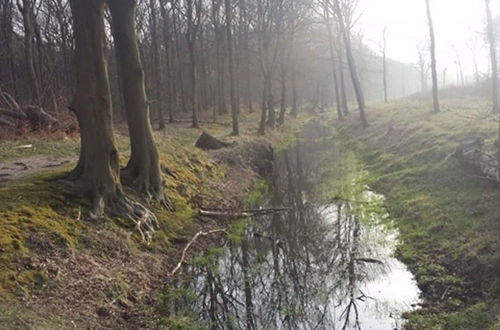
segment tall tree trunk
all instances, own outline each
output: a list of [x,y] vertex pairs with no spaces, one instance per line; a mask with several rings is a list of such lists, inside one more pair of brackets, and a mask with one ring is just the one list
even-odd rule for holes
[[360,116],[361,121],[364,128],[368,127],[368,122],[366,118],[365,111],[365,101],[363,92],[358,74],[357,69],[352,50],[351,42],[350,37],[350,32],[345,25],[344,19],[339,8],[337,8],[339,13],[338,17],[341,35],[342,34],[348,63],[349,67],[353,86],[359,110]]
[[241,23],[240,32],[242,29],[241,44],[240,46],[243,56],[241,56],[244,61],[243,77],[244,83],[246,101],[249,113],[253,113],[253,102],[252,95],[251,76],[250,72],[251,66],[251,59],[249,47],[249,28],[248,24],[249,18],[248,16],[246,0],[239,0],[240,10],[240,19]]
[[151,24],[150,30],[151,30],[151,48],[154,69],[152,70],[154,85],[152,89],[154,93],[155,100],[154,107],[156,109],[158,124],[159,129],[165,129],[165,124],[163,116],[163,95],[162,91],[163,87],[162,78],[162,66],[160,52],[158,42],[157,10],[156,0],[150,0],[149,4]]
[[[499,89],[499,71],[497,59],[497,41],[495,36],[494,25],[490,5],[490,0],[485,0],[486,6],[487,28],[488,40],[489,44],[491,67],[492,91],[492,109],[494,113],[500,113],[500,106],[499,101],[500,96]],[[499,144],[500,147],[500,141]]]
[[382,47],[383,65],[383,78],[384,98],[384,102],[388,104],[388,97],[387,70],[387,66],[386,49],[387,45],[386,38],[386,28],[384,28],[383,33],[383,43]]
[[296,75],[295,64],[294,66],[295,60],[294,49],[292,49],[291,54],[291,66],[292,64],[291,73],[291,85],[292,103],[291,116],[295,118],[298,114],[298,95],[297,88]]
[[174,88],[172,64],[173,55],[171,53],[171,45],[172,40],[171,36],[170,15],[164,1],[160,1],[160,7],[163,23],[163,42],[165,50],[165,62],[166,84],[167,96],[165,102],[169,118],[169,123],[173,123],[174,119],[173,110],[175,93]]
[[135,16],[136,0],[108,0],[110,11],[112,16],[113,32],[119,66],[121,73],[125,109],[128,125],[131,144],[131,157],[124,171],[124,181],[140,193],[160,201],[165,201],[158,151],[153,136],[151,124],[149,120],[149,108],[145,88],[145,79],[141,61],[135,28]]
[[281,85],[280,106],[280,110],[278,120],[278,124],[282,126],[285,122],[286,104],[287,95],[286,91],[287,83],[286,85],[287,79],[287,63],[285,63],[286,59],[282,59],[280,65],[281,66],[280,71],[281,71],[280,78]]
[[426,0],[426,8],[427,12],[428,24],[430,39],[431,68],[432,74],[432,81],[433,109],[434,113],[439,113],[440,111],[438,84],[438,77],[436,59],[435,49],[436,45],[434,30],[431,12],[430,4],[430,0]]
[[29,85],[30,101],[34,102],[38,105],[41,105],[41,96],[39,79],[35,65],[34,34],[34,28],[33,5],[32,0],[22,0],[22,5],[18,1],[18,7],[23,17],[24,37],[24,43],[25,61],[28,73]]
[[[268,101],[269,97],[268,95],[270,88],[268,85],[270,79],[268,79],[267,75],[264,75],[264,83],[262,91],[262,104],[259,128],[258,133],[262,135],[266,134],[265,133],[266,125],[268,110],[269,103]],[[272,99],[272,95],[270,98]]]
[[228,54],[229,73],[230,85],[231,112],[232,116],[232,135],[239,136],[239,129],[238,116],[239,110],[236,92],[236,87],[234,73],[233,43],[232,38],[231,26],[232,20],[232,8],[230,0],[225,0],[226,28],[226,34]]
[[332,67],[332,71],[335,97],[337,110],[337,116],[340,121],[343,120],[343,116],[341,103],[340,98],[339,85],[337,73],[337,68],[334,49],[334,40],[330,18],[328,8],[325,8],[324,12],[325,14],[325,21],[327,29],[328,36],[328,40],[330,59]]
[[178,15],[174,5],[173,10],[174,10],[173,15],[173,28],[176,42],[174,43],[177,62],[177,69],[179,84],[178,83],[179,89],[178,87],[180,97],[180,101],[182,110],[185,114],[188,111],[187,106],[186,94],[184,81],[183,64],[183,56],[181,53],[181,45],[179,28]]
[[347,98],[346,81],[344,71],[344,49],[341,34],[337,32],[337,56],[339,79],[339,89],[341,106],[344,116],[347,116],[349,113],[349,107]]
[[193,2],[197,0],[187,0],[186,3],[187,28],[186,37],[188,48],[189,57],[190,63],[189,71],[191,87],[191,95],[192,117],[192,128],[199,128],[198,108],[199,104],[198,95],[197,69],[196,54],[195,50],[197,26],[196,27],[195,19],[193,16],[195,9],[195,5]]

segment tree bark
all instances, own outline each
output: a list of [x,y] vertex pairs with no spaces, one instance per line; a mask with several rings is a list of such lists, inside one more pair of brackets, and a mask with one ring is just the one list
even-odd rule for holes
[[431,68],[432,74],[432,80],[433,110],[434,113],[439,113],[440,111],[438,84],[438,77],[436,60],[435,47],[436,44],[433,24],[430,5],[430,0],[426,0],[426,8],[427,12],[428,24],[430,39]]
[[108,0],[110,11],[112,16],[113,32],[117,55],[118,63],[120,67],[124,98],[124,102],[131,143],[131,157],[124,171],[124,181],[138,192],[147,196],[163,202],[165,201],[158,151],[155,143],[149,118],[149,108],[145,88],[145,81],[135,29],[135,16],[136,0]]

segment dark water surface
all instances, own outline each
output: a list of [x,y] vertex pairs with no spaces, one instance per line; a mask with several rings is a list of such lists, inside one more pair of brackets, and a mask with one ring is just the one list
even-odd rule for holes
[[204,255],[185,270],[190,280],[180,285],[193,294],[192,306],[201,324],[208,329],[400,329],[403,323],[401,314],[414,308],[419,301],[419,291],[412,275],[403,264],[393,257],[398,234],[391,226],[390,216],[381,206],[384,197],[371,191],[361,183],[365,174],[357,164],[354,156],[336,143],[330,132],[319,123],[310,123],[295,145],[277,152],[270,182],[270,196],[262,207],[287,207],[286,211],[244,220],[237,224],[240,235],[222,247]]

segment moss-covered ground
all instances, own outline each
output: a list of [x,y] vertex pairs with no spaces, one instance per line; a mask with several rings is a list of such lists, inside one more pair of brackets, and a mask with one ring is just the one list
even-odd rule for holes
[[403,100],[369,108],[370,127],[364,131],[360,126],[357,115],[353,114],[345,122],[337,124],[341,135],[353,149],[357,150],[370,174],[369,183],[373,188],[387,196],[386,205],[401,232],[401,243],[398,249],[398,257],[408,265],[414,274],[425,297],[423,308],[407,315],[409,329],[500,329],[500,297],[500,191],[498,185],[483,179],[476,171],[463,165],[453,154],[461,143],[480,137],[485,139],[487,148],[491,151],[498,134],[498,118],[488,113],[487,102],[483,99],[468,97],[443,99],[441,114],[431,114],[431,104],[425,101],[413,100]]
[[[85,202],[67,193],[59,180],[72,168],[73,164],[51,169],[32,170],[20,179],[10,181],[0,186],[0,328],[66,328],[70,326],[95,327],[128,324],[140,327],[151,322],[153,306],[156,302],[154,292],[164,284],[168,273],[178,261],[184,245],[197,230],[225,225],[212,221],[202,221],[196,217],[198,207],[229,205],[253,191],[258,176],[251,164],[243,162],[229,162],[228,158],[244,158],[253,152],[244,146],[254,143],[286,143],[306,118],[290,119],[286,126],[270,131],[265,138],[256,134],[258,119],[256,115],[242,115],[242,133],[240,137],[230,137],[230,118],[221,118],[218,124],[204,124],[203,129],[218,137],[236,142],[238,146],[223,154],[202,151],[193,146],[201,131],[179,123],[167,127],[165,131],[155,133],[161,156],[161,161],[165,176],[167,194],[175,206],[175,212],[168,212],[151,204],[158,217],[161,229],[156,232],[152,244],[147,245],[142,242],[132,223],[122,219],[87,220]],[[34,156],[78,156],[79,142],[76,137],[50,138],[34,135],[0,143],[0,162],[12,161],[21,158],[25,161]],[[120,127],[116,136],[124,166],[127,159],[128,140]],[[30,148],[15,148],[27,144]]]

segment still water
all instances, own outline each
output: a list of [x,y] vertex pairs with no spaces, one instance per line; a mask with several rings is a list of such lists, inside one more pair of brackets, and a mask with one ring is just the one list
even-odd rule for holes
[[327,128],[317,122],[308,124],[293,146],[281,151],[276,151],[273,168],[269,175],[269,193],[260,208],[285,207],[284,211],[242,220],[235,226],[238,233],[222,247],[206,253],[185,269],[189,279],[178,285],[193,293],[195,299],[191,303],[200,324],[208,329],[401,329],[403,324],[402,313],[412,310],[419,303],[419,291],[412,275],[404,265],[393,257],[399,234],[391,225],[391,218],[382,207],[383,197],[372,191],[362,183],[365,173],[357,164],[354,156],[337,143]]

